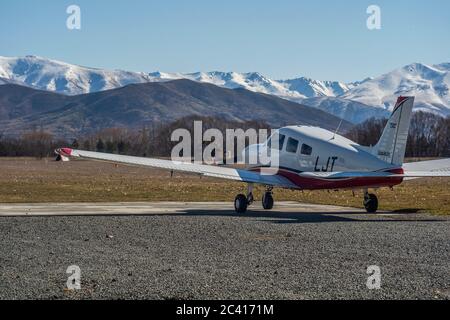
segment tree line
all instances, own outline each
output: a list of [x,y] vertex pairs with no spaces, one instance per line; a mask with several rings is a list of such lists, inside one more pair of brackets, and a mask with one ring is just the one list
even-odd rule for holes
[[225,137],[225,129],[235,129],[239,128],[245,130],[252,128],[256,130],[263,129],[270,129],[269,125],[261,121],[250,121],[244,122],[228,120],[210,117],[189,116],[180,119],[168,124],[156,124],[149,126],[144,126],[140,129],[112,128],[102,130],[94,134],[78,137],[72,140],[56,139],[50,134],[41,129],[31,131],[19,137],[14,138],[8,137],[0,137],[0,156],[28,156],[40,158],[54,156],[54,149],[64,146],[90,151],[103,152],[148,157],[170,157],[172,149],[179,142],[175,141],[171,141],[171,135],[174,130],[182,128],[188,130],[193,138],[194,134],[194,121],[201,121],[203,132],[212,128],[219,129]]
[[[171,134],[175,129],[182,128],[187,129],[193,137],[193,124],[196,119],[203,122],[203,132],[212,127],[218,129],[225,135],[225,129],[271,129],[267,123],[259,121],[240,122],[208,117],[189,116],[165,125],[159,124],[143,127],[138,130],[122,128],[113,128],[102,130],[94,134],[78,137],[72,140],[58,139],[42,129],[36,129],[14,138],[0,135],[0,156],[8,156],[13,157],[28,156],[40,158],[53,156],[56,148],[66,146],[84,150],[141,156],[169,157],[172,149],[178,142],[171,141]],[[406,152],[406,157],[450,157],[450,117],[445,118],[429,113],[415,112],[412,118]],[[344,136],[360,144],[368,146],[376,144],[387,122],[387,119],[377,119],[373,118],[351,128]]]
[[[450,117],[444,118],[440,116],[419,111],[413,114],[409,131],[406,150],[406,157],[450,157]],[[368,146],[376,144],[387,122],[387,119],[378,119],[372,118],[354,127],[345,134],[346,137],[363,145]]]

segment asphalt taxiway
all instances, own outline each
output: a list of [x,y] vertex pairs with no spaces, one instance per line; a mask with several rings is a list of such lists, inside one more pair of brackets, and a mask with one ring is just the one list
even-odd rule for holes
[[[367,214],[361,209],[286,202],[278,202],[274,210],[265,211],[257,204],[244,215],[235,214],[231,203],[162,203],[79,203],[57,204],[0,204],[0,299],[82,299],[86,298],[139,299],[350,299],[450,299],[450,219],[426,214],[382,212],[378,214]],[[73,291],[66,290],[67,268],[73,264],[81,268],[81,289]],[[381,289],[368,289],[367,284],[367,268],[374,265],[379,266],[381,271]]]

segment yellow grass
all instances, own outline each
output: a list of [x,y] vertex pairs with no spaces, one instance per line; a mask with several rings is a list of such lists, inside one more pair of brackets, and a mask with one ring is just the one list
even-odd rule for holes
[[[169,172],[165,171],[97,162],[85,161],[56,162],[51,159],[38,160],[29,158],[0,158],[0,203],[50,202],[100,202],[135,201],[233,201],[236,194],[245,193],[246,185],[241,183],[176,173],[171,177]],[[381,210],[398,210],[416,212],[428,212],[436,214],[450,214],[450,179],[439,178],[435,179],[422,179],[405,182],[393,190],[381,189],[375,191],[379,198]],[[353,196],[351,191],[305,191],[275,190],[275,200],[291,200],[311,203],[330,204],[358,207],[362,207],[362,191]],[[256,188],[255,195],[259,200],[263,188]]]

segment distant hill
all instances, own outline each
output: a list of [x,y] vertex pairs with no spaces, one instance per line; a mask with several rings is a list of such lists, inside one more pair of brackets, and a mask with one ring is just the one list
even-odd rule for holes
[[16,84],[67,95],[77,95],[115,89],[131,84],[137,84],[153,82],[163,82],[181,79],[187,79],[202,83],[207,83],[230,89],[240,88],[259,93],[269,94],[288,100],[317,108],[354,123],[360,123],[373,116],[379,118],[389,115],[399,95],[412,95],[416,97],[415,111],[421,110],[443,116],[450,116],[450,63],[431,65],[413,63],[379,76],[345,84],[338,81],[322,81],[305,77],[283,80],[275,80],[256,72],[223,72],[219,71],[186,73],[142,72],[134,72],[119,70],[108,70],[81,66],[37,56],[13,57],[0,57],[0,85]]
[[55,93],[33,89],[28,87],[12,84],[0,85],[0,120],[7,120],[16,119],[24,116],[37,114],[54,110],[60,107],[61,104],[65,104],[65,101],[68,101],[67,96]]
[[[255,120],[262,120],[275,127],[286,125],[299,124],[319,126],[332,130],[338,127],[340,118],[315,108],[309,107],[270,95],[252,92],[244,89],[228,89],[209,84],[183,79],[167,82],[134,84],[116,89],[74,96],[63,95],[10,84],[0,86],[0,134],[11,136],[19,135],[34,128],[41,127],[59,137],[70,138],[83,134],[96,132],[104,128],[117,127],[137,128],[159,123],[167,123],[186,116],[194,115],[215,117],[238,121]],[[341,126],[342,131],[349,129],[352,125],[345,120]]]

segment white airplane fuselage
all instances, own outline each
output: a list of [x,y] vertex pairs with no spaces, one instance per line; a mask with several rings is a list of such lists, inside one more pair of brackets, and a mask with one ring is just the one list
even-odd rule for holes
[[[364,147],[342,136],[321,128],[308,126],[288,126],[277,130],[264,144],[252,145],[246,149],[249,155],[257,153],[260,160],[262,154],[270,154],[273,140],[277,139],[280,143],[276,147],[279,153],[278,162],[278,173],[293,182],[300,189],[334,189],[346,188],[391,187],[402,182],[402,178],[351,178],[331,180],[305,177],[304,173],[334,172],[357,171],[403,173],[401,167],[382,160],[370,152],[370,147]],[[258,171],[269,166],[258,162],[249,166],[249,170]]]

